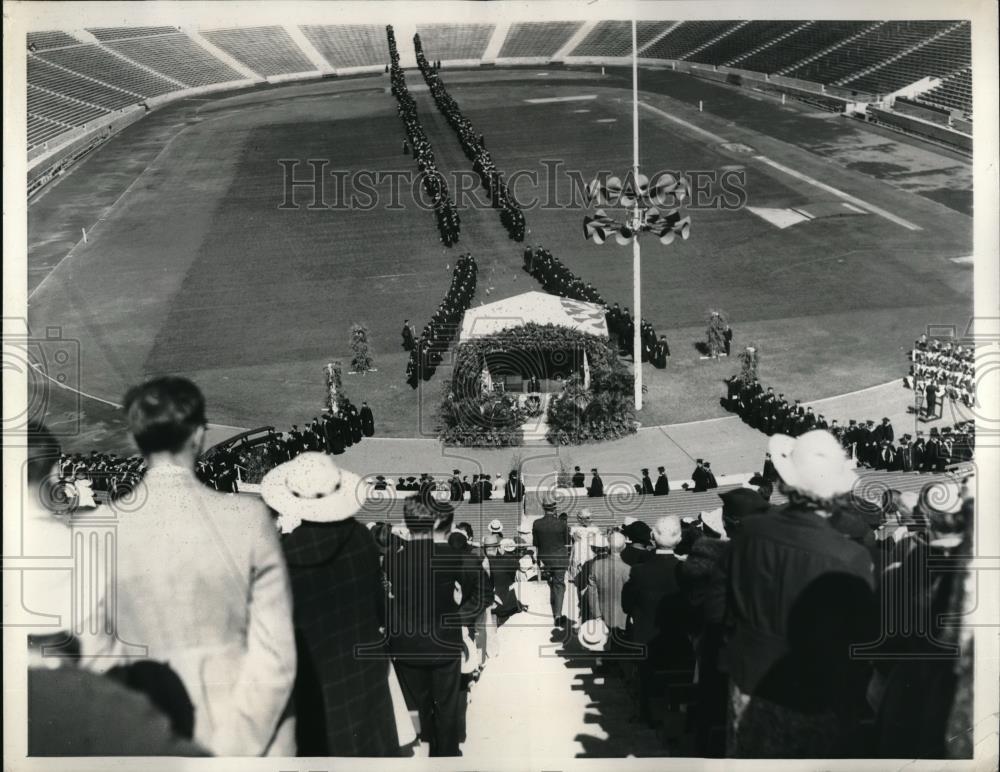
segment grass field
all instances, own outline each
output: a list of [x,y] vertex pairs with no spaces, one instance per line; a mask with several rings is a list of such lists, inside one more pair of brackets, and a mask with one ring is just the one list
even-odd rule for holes
[[[56,326],[81,345],[78,379],[82,390],[114,401],[139,378],[167,372],[189,375],[206,389],[213,420],[235,426],[286,425],[313,417],[322,403],[322,366],[333,357],[348,358],[348,326],[357,320],[370,325],[378,373],[344,378],[349,396],[372,403],[381,436],[422,436],[433,431],[433,412],[447,368],[415,392],[406,385],[398,331],[405,317],[421,327],[442,299],[456,255],[471,250],[481,267],[477,300],[488,302],[538,287],[520,268],[522,247],[506,239],[495,210],[464,209],[462,240],[449,251],[439,244],[433,214],[416,207],[284,210],[281,159],[329,159],[329,170],[413,171],[413,161],[400,152],[402,128],[381,78],[271,89],[152,116],[111,141],[29,210],[30,321],[33,329]],[[648,402],[640,417],[646,426],[720,416],[721,382],[739,363],[701,361],[695,349],[709,308],[722,308],[732,317],[737,346],[754,340],[761,348],[761,376],[790,395],[817,399],[900,377],[906,367],[901,352],[927,324],[966,324],[971,313],[972,270],[949,260],[972,253],[968,163],[923,147],[870,132],[856,124],[666,72],[643,75],[644,101],[726,141],[722,143],[644,110],[641,123],[642,167],[693,170],[745,169],[750,207],[836,209],[840,198],[755,160],[760,154],[922,227],[914,232],[872,213],[822,217],[781,230],[748,210],[696,209],[690,241],[663,247],[651,240],[643,250],[643,314],[669,338],[674,355],[666,371],[647,370]],[[629,95],[617,75],[514,73],[446,73],[446,82],[504,170],[542,171],[542,159],[557,159],[588,177],[600,168],[625,173],[631,158]],[[600,248],[582,239],[580,209],[527,210],[530,243],[542,243],[613,302],[632,306],[631,251],[609,243]],[[470,169],[454,135],[424,92],[417,103],[442,171]],[[88,185],[109,200],[89,238],[52,271],[85,213]],[[595,95],[593,100],[527,104],[526,98]],[[516,188],[522,198],[542,192],[523,178]],[[375,185],[380,201],[388,200],[389,184]]]

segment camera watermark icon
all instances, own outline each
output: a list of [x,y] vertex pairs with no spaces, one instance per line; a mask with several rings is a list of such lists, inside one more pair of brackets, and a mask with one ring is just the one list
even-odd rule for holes
[[[23,443],[30,423],[44,421],[56,437],[70,437],[79,435],[81,426],[81,398],[80,391],[81,348],[78,340],[64,337],[60,327],[48,326],[39,334],[32,334],[24,318],[4,318],[3,323],[2,348],[4,377],[24,376],[27,386],[26,401],[22,404],[5,398],[3,414],[3,439],[5,445]],[[53,410],[57,390],[60,405],[58,421],[48,415]]]

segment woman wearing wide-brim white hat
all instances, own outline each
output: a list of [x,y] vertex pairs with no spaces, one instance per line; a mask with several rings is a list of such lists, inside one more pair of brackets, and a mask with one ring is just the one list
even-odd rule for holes
[[289,533],[303,521],[322,523],[341,521],[351,517],[361,509],[365,492],[359,476],[335,464],[331,457],[323,453],[306,452],[268,472],[261,482],[261,495],[267,505],[279,514],[278,525],[283,533]]
[[[381,579],[379,551],[371,532],[355,516],[364,501],[364,484],[359,476],[339,466],[326,454],[306,452],[268,472],[261,483],[261,494],[266,504],[277,512],[282,544],[291,579],[299,662],[295,712],[300,716],[323,716],[308,729],[301,727],[298,750],[306,755],[359,756],[398,755],[400,745],[413,741],[413,727],[388,656],[379,659],[375,654],[382,647],[384,618],[379,603],[385,592]],[[357,658],[358,646],[370,651],[374,658]]]
[[593,651],[605,651],[609,638],[609,631],[605,622],[601,619],[591,619],[580,625],[577,636],[580,644],[586,649]]

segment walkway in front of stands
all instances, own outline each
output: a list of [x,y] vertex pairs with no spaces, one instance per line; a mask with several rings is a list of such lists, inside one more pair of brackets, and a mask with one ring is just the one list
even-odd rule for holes
[[472,758],[500,757],[522,768],[560,769],[567,758],[596,757],[666,756],[668,750],[656,730],[632,721],[632,702],[620,677],[607,674],[606,667],[596,667],[595,656],[571,640],[564,646],[553,632],[547,585],[533,582],[522,584],[521,600],[529,606],[529,612],[513,616],[499,631],[500,655],[487,661],[479,681],[472,686],[462,755]]

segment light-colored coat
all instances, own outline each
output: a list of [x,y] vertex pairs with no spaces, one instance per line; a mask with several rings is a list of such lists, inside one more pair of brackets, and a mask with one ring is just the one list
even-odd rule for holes
[[588,578],[588,594],[593,615],[603,619],[609,628],[626,629],[627,616],[622,608],[622,597],[623,587],[630,577],[631,567],[623,561],[619,553],[612,553],[593,562]]
[[212,491],[197,480],[192,472],[178,467],[155,467],[146,474],[134,510],[120,513],[116,541],[117,592],[116,641],[101,644],[112,657],[87,663],[101,670],[121,662],[123,645],[146,646],[148,659],[166,662],[179,674],[195,707],[195,741],[219,756],[295,756],[294,721],[288,711],[296,669],[296,656],[289,577],[279,541],[266,506],[255,498]]

